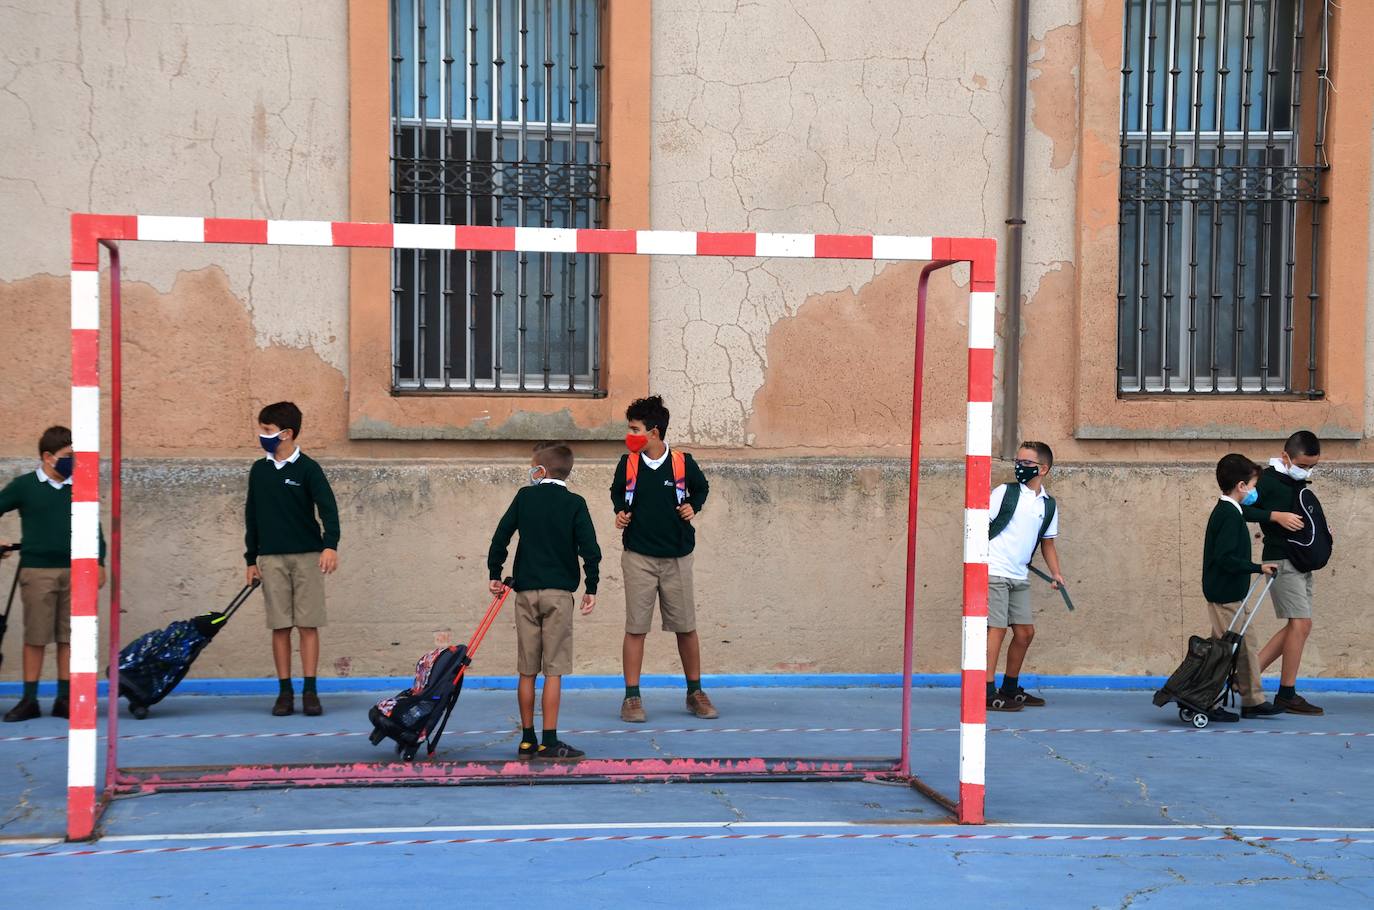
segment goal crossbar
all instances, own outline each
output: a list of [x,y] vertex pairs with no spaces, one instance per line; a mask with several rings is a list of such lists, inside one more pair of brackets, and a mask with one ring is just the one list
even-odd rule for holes
[[[71,707],[68,744],[67,836],[74,841],[92,837],[107,800],[122,794],[171,790],[293,786],[703,780],[818,780],[898,777],[949,810],[961,823],[983,823],[985,797],[987,585],[987,534],[991,465],[996,242],[989,238],[779,233],[534,228],[92,214],[71,216],[72,435],[75,455],[71,515]],[[473,251],[911,261],[924,262],[917,288],[903,639],[900,754],[896,759],[723,758],[717,759],[596,759],[545,769],[512,762],[386,762],[327,765],[244,765],[219,768],[120,768],[118,764],[118,673],[122,524],[122,415],[120,241]],[[931,274],[956,263],[969,264],[967,406],[964,517],[959,785],[956,799],[946,796],[912,773],[910,748],[917,518],[926,301]],[[100,487],[100,249],[104,247],[110,260],[111,420],[109,667],[104,781],[97,791],[98,593]]]

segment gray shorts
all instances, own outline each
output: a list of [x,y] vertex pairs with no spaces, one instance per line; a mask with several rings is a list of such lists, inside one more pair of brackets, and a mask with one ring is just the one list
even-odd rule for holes
[[1277,574],[1270,592],[1276,615],[1279,619],[1312,619],[1313,578],[1311,573],[1298,572],[1287,559],[1277,561]]
[[1029,580],[1017,580],[991,574],[988,586],[988,627],[1005,629],[1010,625],[1033,625]]

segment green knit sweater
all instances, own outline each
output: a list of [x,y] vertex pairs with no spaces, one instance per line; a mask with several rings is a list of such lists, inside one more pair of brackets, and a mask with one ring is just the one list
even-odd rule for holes
[[[656,470],[641,462],[639,467],[633,504],[628,507],[625,501],[627,458],[641,455],[622,456],[616,468],[610,492],[613,506],[617,512],[629,510],[632,514],[631,522],[623,531],[623,549],[647,556],[661,558],[681,558],[693,553],[695,546],[695,530],[692,524],[679,516],[671,457],[666,458]],[[687,492],[686,502],[699,514],[703,509],[709,493],[709,483],[691,455],[686,453],[684,469]]]
[[1297,493],[1307,485],[1307,481],[1298,481],[1278,472],[1272,465],[1262,470],[1256,485],[1258,497],[1255,506],[1245,508],[1245,520],[1259,522],[1263,536],[1262,558],[1269,562],[1288,558],[1286,544],[1289,534],[1283,527],[1269,520],[1272,512],[1297,512]]
[[1233,603],[1241,601],[1245,596],[1249,587],[1251,574],[1261,572],[1261,566],[1253,562],[1251,556],[1251,541],[1247,524],[1240,510],[1231,501],[1217,501],[1208,522],[1204,543],[1202,581],[1203,592],[1208,601],[1214,603]]
[[[14,479],[0,491],[0,515],[16,510],[20,512],[22,543],[20,566],[26,568],[69,568],[71,560],[71,509],[72,487],[66,484],[57,489],[31,471]],[[99,543],[100,564],[104,565],[105,543],[102,530]]]
[[575,592],[579,586],[578,555],[582,557],[586,576],[586,593],[592,595],[597,593],[601,553],[585,499],[558,483],[548,482],[520,489],[500,521],[491,541],[488,557],[489,577],[494,580],[501,579],[511,537],[518,532],[519,538],[513,567],[514,587],[517,591],[551,589]]
[[259,555],[269,555],[318,552],[324,549],[337,549],[340,537],[339,516],[336,499],[320,465],[303,453],[295,460],[279,468],[268,458],[257,459],[250,470],[245,512],[245,557],[247,564],[254,565]]

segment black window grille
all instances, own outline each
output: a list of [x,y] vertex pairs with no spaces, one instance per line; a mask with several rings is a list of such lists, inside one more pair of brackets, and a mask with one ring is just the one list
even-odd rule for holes
[[[601,35],[604,0],[392,0],[392,215],[398,223],[582,229],[603,226],[607,201],[602,125],[604,68]],[[602,393],[600,341],[604,295],[601,257],[589,254],[489,252],[424,249],[393,252],[393,390],[398,393]]]
[[1293,393],[1319,398],[1317,355],[1323,175],[1329,164],[1324,140],[1328,98],[1328,0],[1126,0],[1122,78],[1117,393]]

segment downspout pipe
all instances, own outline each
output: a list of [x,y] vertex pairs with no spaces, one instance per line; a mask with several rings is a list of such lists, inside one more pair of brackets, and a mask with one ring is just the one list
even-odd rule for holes
[[1030,0],[1016,0],[1013,12],[1014,18],[1012,58],[1013,84],[1009,176],[1009,214],[1005,222],[1007,229],[1006,257],[1004,265],[1007,300],[1005,328],[1005,358],[1003,366],[1003,396],[1001,445],[1003,458],[1014,458],[1019,442],[1019,404],[1022,274],[1025,180],[1026,120],[1028,84]]

